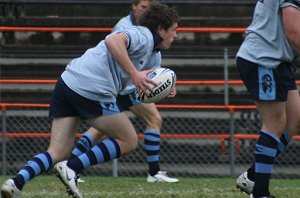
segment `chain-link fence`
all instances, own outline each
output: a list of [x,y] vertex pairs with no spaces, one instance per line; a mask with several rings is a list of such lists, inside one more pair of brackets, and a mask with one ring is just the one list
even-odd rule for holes
[[[251,163],[253,158],[252,154],[257,132],[260,126],[259,117],[255,109],[228,109],[230,108],[193,109],[185,108],[181,109],[165,108],[160,110],[164,122],[162,127],[161,134],[162,139],[161,144],[160,160],[161,170],[167,170],[172,176],[183,177],[191,177],[208,176],[212,177],[219,176],[237,175],[246,169]],[[1,111],[1,126],[2,130],[1,147],[1,162],[2,174],[15,174],[18,169],[30,158],[37,153],[46,150],[49,142],[49,133],[51,126],[51,120],[49,120],[47,108],[17,107],[11,107]],[[128,111],[128,115],[133,123],[139,136],[139,147],[132,153],[118,160],[114,167],[117,167],[117,174],[121,176],[146,176],[148,167],[146,161],[145,153],[143,149],[143,135],[144,123]],[[300,174],[297,170],[300,165],[300,159],[298,159],[300,142],[296,140],[292,142],[285,152],[277,159],[277,163],[274,169],[274,176],[282,178],[299,178]],[[113,170],[112,162],[109,162],[91,167],[83,172],[83,175],[95,175],[108,176],[112,175]],[[83,133],[89,127],[83,122],[78,132]],[[236,136],[229,136],[234,133]]]

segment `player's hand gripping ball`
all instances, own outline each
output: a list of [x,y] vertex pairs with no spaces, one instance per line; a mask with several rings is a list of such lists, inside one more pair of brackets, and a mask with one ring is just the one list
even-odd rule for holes
[[151,79],[157,83],[157,86],[151,85],[153,90],[152,94],[149,90],[147,90],[139,95],[137,93],[137,97],[141,102],[146,103],[154,103],[159,101],[167,97],[170,93],[174,87],[176,83],[176,76],[175,72],[170,69],[166,68],[158,68],[147,74],[147,78]]

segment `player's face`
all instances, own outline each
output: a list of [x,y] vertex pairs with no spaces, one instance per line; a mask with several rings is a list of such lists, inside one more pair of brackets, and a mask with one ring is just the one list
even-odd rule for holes
[[161,27],[158,28],[158,34],[162,37],[163,41],[160,43],[158,47],[165,50],[169,49],[171,45],[177,36],[176,29],[178,26],[178,24],[177,23],[173,23],[173,25],[172,25],[166,30]]
[[132,9],[135,17],[137,21],[138,22],[141,16],[150,5],[150,2],[147,0],[143,0],[138,4],[136,5],[132,4]]

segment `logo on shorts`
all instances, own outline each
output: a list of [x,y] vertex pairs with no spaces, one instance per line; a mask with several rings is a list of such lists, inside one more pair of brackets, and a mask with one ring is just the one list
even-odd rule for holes
[[263,151],[263,147],[260,145],[256,145],[255,150],[256,153],[262,153]]
[[105,102],[104,104],[106,109],[109,110],[112,105],[112,108],[114,108],[114,103],[110,102]]
[[263,90],[265,93],[268,92],[272,92],[272,77],[268,74],[266,74],[262,76],[262,84]]

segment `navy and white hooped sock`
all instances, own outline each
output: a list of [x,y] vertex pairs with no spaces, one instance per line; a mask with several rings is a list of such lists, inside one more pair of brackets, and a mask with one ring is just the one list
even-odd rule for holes
[[118,143],[115,139],[111,138],[106,140],[105,140],[96,145],[92,148],[79,156],[69,160],[68,161],[67,163],[68,167],[75,171],[77,174],[81,172],[84,169],[90,166],[105,162],[114,159],[119,158],[121,155],[121,151]]
[[[277,154],[276,156],[277,158],[280,154],[288,145],[291,141],[291,137],[285,132],[284,132],[281,137],[280,140],[281,142],[282,143],[278,144],[277,150]],[[247,171],[248,175],[247,173],[248,179],[250,179],[252,181],[254,181],[255,167],[254,162],[252,165]]]
[[159,171],[160,171],[159,162],[160,143],[160,132],[153,130],[145,130],[144,133],[144,148],[146,152],[146,158],[148,163],[149,169],[149,174],[153,176]]
[[67,159],[72,159],[91,149],[94,145],[95,144],[93,136],[88,132],[85,132],[81,137],[76,145],[73,149],[69,158]]
[[291,137],[288,135],[289,134],[285,132],[281,135],[280,139],[280,143],[277,148],[277,156],[275,157],[278,157],[280,153],[284,151],[284,150],[288,145],[291,141]]
[[257,141],[255,148],[255,172],[254,181],[255,183],[253,191],[253,196],[255,197],[259,197],[270,196],[269,187],[269,183],[271,175],[274,162],[277,155],[278,150],[278,146],[281,142],[279,138],[278,138],[274,135],[268,132],[264,131],[261,130],[259,139]]
[[52,158],[48,152],[46,152],[38,154],[31,159],[24,165],[13,179],[17,188],[20,190],[22,190],[23,186],[31,179],[44,172],[46,172],[50,170],[52,168],[53,164]]

